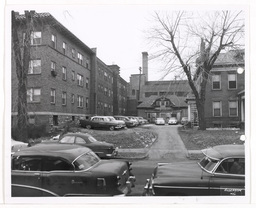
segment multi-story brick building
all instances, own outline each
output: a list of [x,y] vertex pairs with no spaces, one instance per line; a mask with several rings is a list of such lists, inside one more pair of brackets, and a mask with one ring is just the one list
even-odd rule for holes
[[[96,55],[96,49],[91,49],[80,40],[53,17],[48,13],[34,13],[32,17],[34,25],[31,34],[31,57],[27,80],[27,95],[29,123],[44,123],[52,125],[58,125],[68,120],[78,120],[81,116],[102,115],[113,115],[113,108],[120,108],[116,102],[114,105],[114,97],[122,96],[114,93],[115,83],[115,76],[117,76],[117,80],[121,80],[119,73],[114,75],[116,72],[101,61]],[[18,82],[14,57],[12,55],[12,114],[14,123],[17,113],[17,98],[18,94],[17,90]],[[19,39],[22,47],[23,34],[25,30],[24,26],[25,16],[17,14],[15,15],[21,24],[18,30]]]
[[[209,80],[206,87],[205,108],[205,118],[206,128],[215,128],[242,127],[244,126],[245,116],[245,100],[244,91],[245,83],[244,60],[244,50],[235,50],[225,53],[221,53],[218,57],[214,65],[210,75]],[[189,119],[192,120],[196,119],[197,109],[196,111],[195,103],[193,99],[188,99],[189,103]]]

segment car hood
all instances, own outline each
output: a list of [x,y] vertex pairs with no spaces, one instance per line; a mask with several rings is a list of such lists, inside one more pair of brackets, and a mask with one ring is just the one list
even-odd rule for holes
[[183,179],[187,178],[191,178],[196,177],[196,178],[200,177],[202,173],[202,169],[200,167],[197,163],[198,162],[184,162],[182,163],[178,163],[160,164],[155,170],[155,178],[168,178],[173,177],[174,179],[177,178],[183,178]]

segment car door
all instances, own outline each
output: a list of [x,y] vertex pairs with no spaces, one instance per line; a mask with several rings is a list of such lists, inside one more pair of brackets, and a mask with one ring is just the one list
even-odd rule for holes
[[[11,182],[14,188],[15,187],[23,187],[23,193],[18,193],[14,191],[12,192],[13,196],[20,196],[20,194],[24,196],[35,196],[33,192],[35,192],[32,190],[40,190],[42,187],[42,180],[41,161],[41,157],[37,156],[18,156],[12,158],[12,171]],[[38,196],[43,196],[43,192],[39,191],[37,192]]]
[[43,166],[43,170],[44,168],[42,179],[42,185],[44,189],[47,189],[61,196],[69,195],[72,196],[76,196],[84,194],[87,192],[87,187],[89,182],[90,177],[87,177],[87,176],[86,172],[82,171],[76,171],[74,170],[74,166],[64,159],[60,157],[47,157],[44,159]]
[[[245,166],[245,162],[244,158],[229,158],[227,159],[226,159],[221,162],[213,175],[210,179],[210,191],[211,195],[245,195],[245,174],[244,170]],[[238,160],[240,165],[241,165],[241,169],[236,169],[234,172],[234,164],[236,160]]]

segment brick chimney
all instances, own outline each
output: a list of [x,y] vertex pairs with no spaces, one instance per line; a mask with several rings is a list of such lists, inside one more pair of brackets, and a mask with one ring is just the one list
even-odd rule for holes
[[145,76],[146,80],[144,81],[148,81],[148,53],[146,52],[142,52],[142,72]]

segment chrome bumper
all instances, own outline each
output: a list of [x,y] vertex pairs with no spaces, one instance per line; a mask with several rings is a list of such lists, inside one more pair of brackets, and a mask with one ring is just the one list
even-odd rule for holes
[[144,187],[144,190],[142,195],[145,196],[153,196],[154,194],[153,190],[152,185],[151,179],[147,179],[147,181]]

